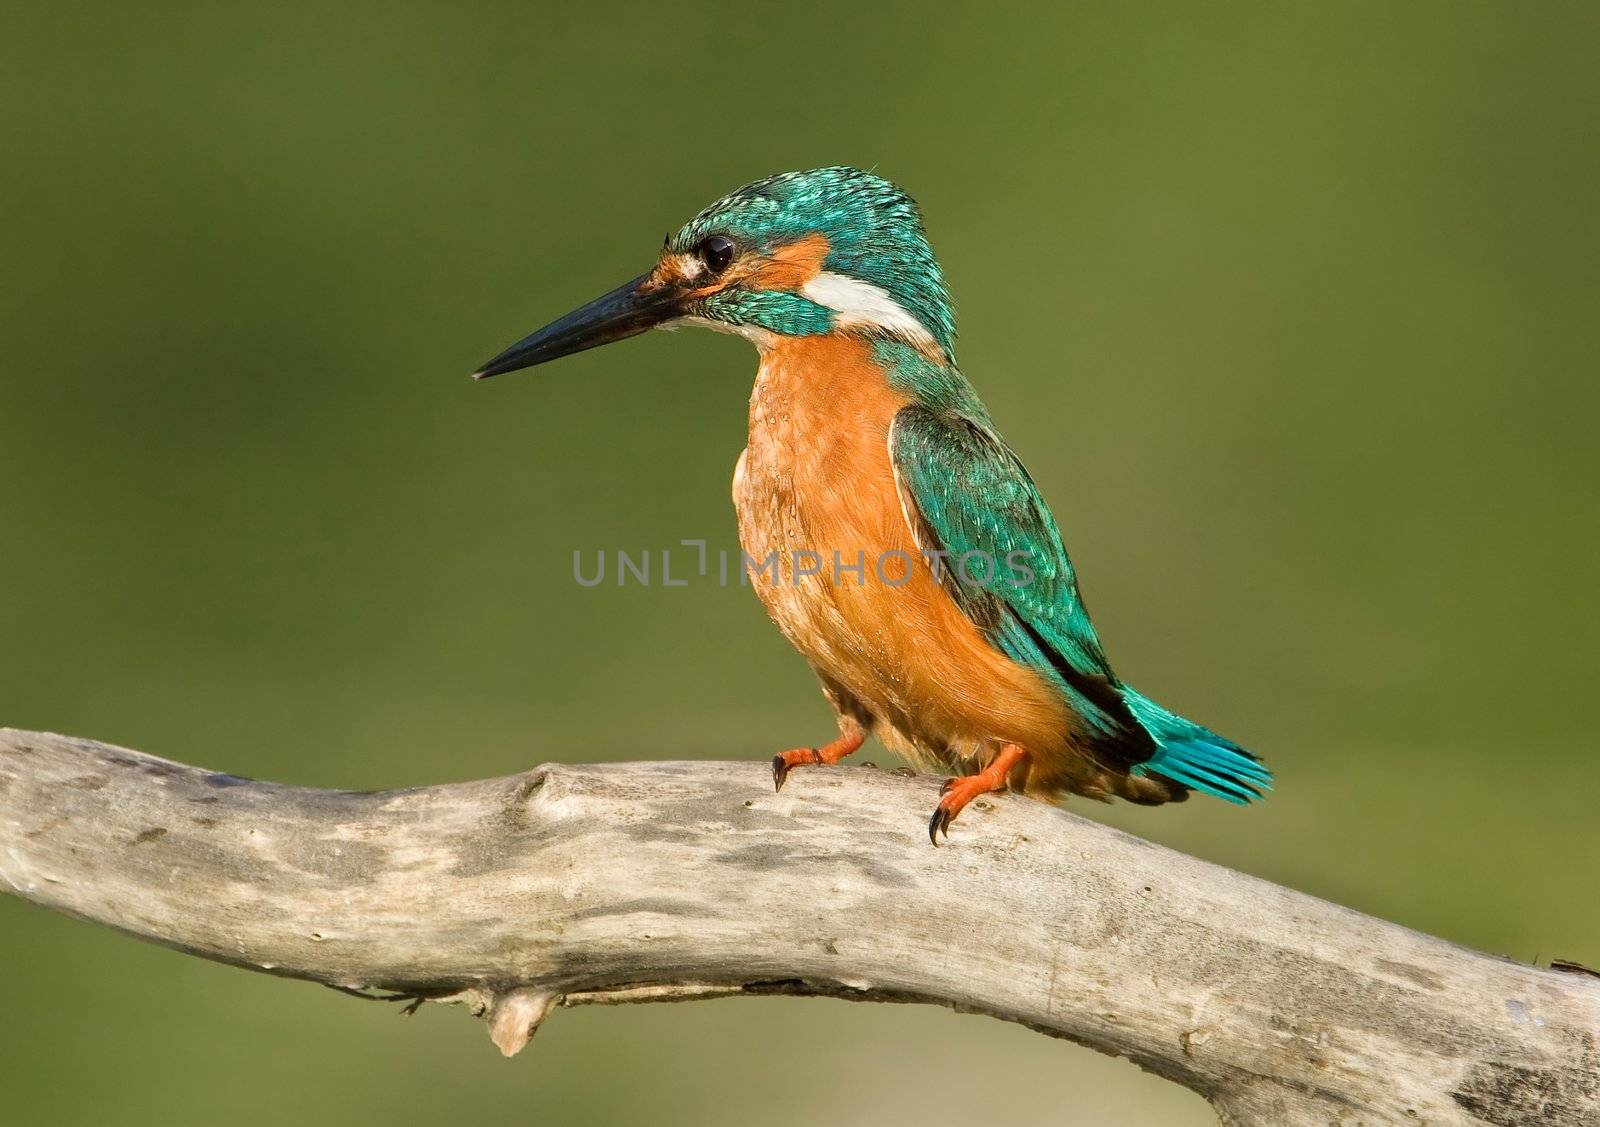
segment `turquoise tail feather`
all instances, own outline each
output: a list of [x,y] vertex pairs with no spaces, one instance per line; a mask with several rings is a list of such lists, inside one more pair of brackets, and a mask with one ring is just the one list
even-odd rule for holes
[[1244,804],[1263,797],[1271,789],[1272,775],[1263,763],[1232,741],[1168,711],[1134,690],[1123,686],[1122,696],[1138,723],[1149,732],[1159,749],[1154,756],[1130,769],[1132,774],[1140,775],[1155,772],[1184,786],[1237,804]]

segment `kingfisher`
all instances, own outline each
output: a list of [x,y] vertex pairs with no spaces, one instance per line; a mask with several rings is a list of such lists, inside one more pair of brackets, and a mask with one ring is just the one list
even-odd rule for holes
[[1149,805],[1185,800],[1194,790],[1240,805],[1262,797],[1272,784],[1266,765],[1235,742],[1156,704],[1114,674],[1086,608],[1056,521],[1022,462],[1003,439],[955,359],[952,302],[914,201],[894,184],[860,168],[832,167],[769,176],[730,192],[667,237],[650,270],[515,343],[473,374],[479,379],[516,371],[661,327],[696,325],[743,336],[761,357],[749,405],[747,445],[735,466],[732,491],[746,570],[774,624],[811,664],[838,719],[837,739],[781,752],[771,762],[778,790],[796,767],[837,764],[873,735],[920,770],[948,773],[926,829],[935,846],[964,807],[984,794],[1011,789],[1047,801],[1070,794]]

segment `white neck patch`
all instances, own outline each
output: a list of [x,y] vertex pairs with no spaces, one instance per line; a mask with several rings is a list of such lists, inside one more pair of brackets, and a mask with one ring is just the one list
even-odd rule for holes
[[877,285],[836,273],[820,272],[804,284],[800,291],[802,296],[833,311],[842,325],[876,328],[907,339],[919,345],[935,349],[939,347],[932,335],[920,321],[908,312],[886,291]]

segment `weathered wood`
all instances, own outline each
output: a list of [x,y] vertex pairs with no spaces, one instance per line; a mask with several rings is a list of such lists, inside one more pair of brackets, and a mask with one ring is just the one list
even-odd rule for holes
[[1034,801],[1008,796],[977,803],[938,850],[925,837],[931,782],[856,767],[801,771],[775,796],[765,763],[550,764],[511,778],[379,793],[330,792],[244,780],[81,739],[0,729],[0,882],[23,898],[208,958],[333,985],[470,1003],[505,1053],[519,1050],[551,1006],[783,993],[934,1003],[1008,1019],[1121,1056],[1199,1092],[1232,1124],[1600,1124],[1600,980],[1490,957],[1169,850]]

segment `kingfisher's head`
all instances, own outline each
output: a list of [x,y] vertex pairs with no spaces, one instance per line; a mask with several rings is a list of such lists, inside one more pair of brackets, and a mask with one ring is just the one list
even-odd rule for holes
[[941,361],[953,361],[954,319],[940,270],[927,242],[915,202],[887,180],[855,168],[835,167],[777,175],[749,184],[716,201],[665,240],[653,269],[526,337],[484,365],[474,376],[481,378],[521,369],[666,325],[699,324],[745,335],[764,348],[783,338],[844,332],[899,339]]

